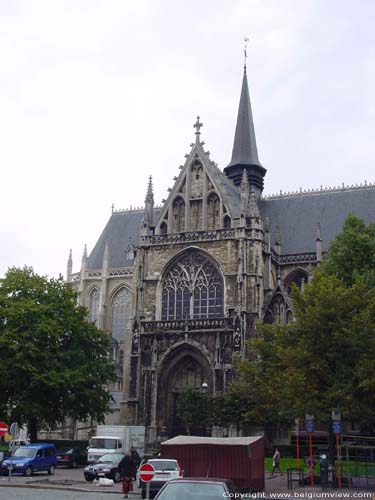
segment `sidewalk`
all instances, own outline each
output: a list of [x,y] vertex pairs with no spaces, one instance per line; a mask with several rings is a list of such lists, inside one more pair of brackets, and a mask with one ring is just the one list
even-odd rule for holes
[[307,485],[303,486],[299,486],[298,483],[293,483],[293,489],[288,489],[287,479],[287,475],[285,472],[283,475],[279,474],[265,473],[265,483],[264,498],[277,498],[277,494],[281,498],[349,498],[361,498],[375,500],[375,489],[366,489],[344,488],[339,489],[327,488],[323,488],[319,485],[311,486]]
[[[247,494],[247,498],[282,499],[292,498],[290,499],[303,498],[309,499],[320,498],[345,498],[350,499],[359,498],[375,500],[375,491],[362,489],[324,489],[318,485],[313,487],[307,486],[299,486],[295,483],[292,490],[288,490],[287,485],[287,475],[265,473],[265,488],[263,492],[251,494]],[[13,476],[9,482],[6,476],[0,476],[0,487],[14,487],[65,490],[80,492],[93,492],[122,495],[122,487],[121,483],[116,483],[112,486],[98,486],[80,479],[68,479],[56,477],[47,477],[45,476],[26,478],[22,476]],[[129,499],[139,500],[141,496],[141,490],[136,488],[134,483],[134,492],[130,494]]]

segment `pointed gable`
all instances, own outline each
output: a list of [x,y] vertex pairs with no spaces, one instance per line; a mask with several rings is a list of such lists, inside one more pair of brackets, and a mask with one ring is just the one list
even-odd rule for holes
[[204,150],[203,144],[200,140],[200,129],[202,125],[197,117],[196,130],[196,141],[192,146],[191,151],[186,160],[184,165],[180,167],[181,171],[173,186],[156,222],[155,232],[159,234],[218,229],[223,227],[239,217],[239,192],[209,157],[209,153]]

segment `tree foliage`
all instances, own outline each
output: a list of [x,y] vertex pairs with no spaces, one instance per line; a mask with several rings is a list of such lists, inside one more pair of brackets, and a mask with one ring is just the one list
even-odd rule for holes
[[363,429],[371,430],[373,410],[375,406],[375,296],[373,288],[374,283],[375,233],[373,226],[366,227],[356,216],[349,216],[341,232],[331,245],[328,259],[314,273],[312,282],[305,286],[303,293],[294,288],[293,299],[295,322],[285,326],[273,325],[259,325],[259,336],[251,341],[252,360],[238,362],[236,386],[243,396],[247,396],[252,405],[247,415],[248,421],[268,426],[283,423],[291,423],[295,417],[303,418],[306,413],[313,413],[318,423],[329,422],[332,408],[340,408],[343,419],[349,422],[360,424]]
[[101,422],[109,409],[110,397],[105,386],[114,376],[113,366],[108,357],[109,343],[108,335],[86,320],[87,310],[77,305],[77,294],[62,278],[54,279],[39,276],[30,268],[10,268],[0,283],[0,412],[5,420],[6,416],[18,419],[19,423],[28,422],[32,426],[46,424],[53,427],[68,417],[81,420],[91,417]]
[[177,414],[186,427],[187,434],[190,435],[194,427],[198,427],[202,428],[210,422],[211,408],[210,401],[208,395],[189,387],[184,387],[178,395],[176,408]]

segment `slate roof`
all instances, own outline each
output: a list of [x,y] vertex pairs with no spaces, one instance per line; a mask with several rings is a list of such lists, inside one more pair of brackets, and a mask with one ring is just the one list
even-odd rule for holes
[[236,165],[254,165],[261,166],[258,157],[254,125],[253,120],[247,77],[245,69],[243,77],[241,93],[237,119],[234,142],[231,161],[227,168]]
[[[280,228],[281,250],[282,255],[307,253],[316,251],[316,223],[320,222],[323,252],[327,250],[330,242],[341,230],[344,222],[349,213],[353,213],[363,219],[366,223],[375,222],[375,185],[366,186],[288,195],[263,198],[260,202],[260,213],[263,218],[269,217],[271,236],[271,243],[274,248],[276,227]],[[126,250],[130,241],[136,246],[139,242],[140,226],[144,214],[144,210],[130,210],[113,213],[88,259],[88,269],[101,269],[106,242],[108,241],[109,253],[109,268],[133,266],[134,260],[127,260]],[[229,200],[235,212],[235,216],[239,216],[240,208],[240,197],[237,189],[233,184],[219,169],[214,174],[215,180],[222,189],[223,197]]]
[[114,268],[132,266],[135,262],[132,260],[128,260],[126,250],[130,241],[136,246],[139,241],[140,225],[144,214],[144,210],[130,210],[121,212],[114,212],[111,216],[100,237],[89,256],[87,264],[87,269],[101,269],[103,266],[103,259],[106,243],[108,241],[109,257],[109,267]]
[[296,254],[310,252],[315,252],[316,232],[316,223],[319,222],[321,226],[322,245],[323,251],[328,249],[329,244],[332,240],[341,230],[344,222],[349,213],[353,213],[364,220],[366,224],[375,221],[375,186],[371,185],[366,187],[348,188],[307,193],[302,193],[298,195],[286,195],[260,200],[260,211],[263,218],[268,217],[270,222],[271,236],[271,243],[274,247],[275,228],[278,224],[280,229],[281,245],[281,255]]

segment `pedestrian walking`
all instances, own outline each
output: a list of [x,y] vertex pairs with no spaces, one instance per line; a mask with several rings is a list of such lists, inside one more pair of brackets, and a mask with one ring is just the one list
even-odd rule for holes
[[131,445],[130,452],[130,456],[136,468],[138,469],[139,465],[140,465],[141,459],[136,449],[132,446]]
[[280,469],[280,453],[277,447],[273,456],[272,471],[272,475],[277,470],[282,476],[283,474]]
[[135,464],[131,458],[130,453],[126,453],[120,462],[118,466],[119,470],[122,480],[122,486],[124,498],[128,498],[129,492],[133,492],[133,479],[136,475],[137,470]]

